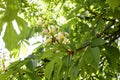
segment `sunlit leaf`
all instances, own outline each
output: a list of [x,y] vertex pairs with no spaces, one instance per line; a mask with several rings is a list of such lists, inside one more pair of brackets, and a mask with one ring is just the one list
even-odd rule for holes
[[17,24],[18,24],[21,31],[25,29],[24,28],[28,27],[27,26],[27,22],[23,19],[21,17],[17,16],[16,19]]
[[11,53],[10,54],[11,59],[13,56],[16,60],[18,57],[20,52],[20,48],[16,48],[18,49],[13,49]]
[[77,17],[74,17],[74,18],[67,20],[68,21],[64,24],[62,26],[65,31],[70,32],[70,30],[71,26],[76,24],[79,20]]
[[9,79],[10,75],[14,73],[16,73],[16,71],[11,71],[11,70],[3,74],[0,74],[0,79],[3,80]]
[[1,33],[3,26],[5,23],[3,19],[4,18],[0,18],[0,33]]
[[18,46],[19,38],[17,34],[16,33],[15,28],[14,30],[12,22],[8,22],[7,25],[7,26],[4,38],[3,38],[6,44],[6,48],[7,48],[11,51],[12,50]]
[[22,39],[23,39],[27,38],[29,33],[30,29],[28,26],[27,22],[23,19],[21,17],[17,16],[16,19],[16,21],[18,25],[21,32],[20,34],[21,38]]
[[52,74],[54,67],[55,61],[52,61],[48,63],[45,68],[45,77],[49,78],[47,79],[50,80],[51,76],[52,78]]

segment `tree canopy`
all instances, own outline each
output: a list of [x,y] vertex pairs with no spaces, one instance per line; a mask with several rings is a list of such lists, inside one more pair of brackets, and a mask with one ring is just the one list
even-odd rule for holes
[[[13,0],[15,1],[7,0],[0,0],[0,28],[1,36],[5,44],[5,48],[9,51],[10,55],[9,54],[10,60],[6,59],[6,52],[1,51],[4,49],[0,49],[0,58],[1,62],[0,75],[0,80],[116,80],[120,72],[120,38],[119,40],[120,34],[120,0]],[[36,46],[28,55],[25,51],[30,48],[26,46]],[[24,53],[26,53],[26,57],[22,59],[18,57]],[[30,43],[30,39],[34,37],[35,38],[34,42]],[[8,66],[6,62],[13,59],[15,60],[10,62]],[[39,37],[39,40],[35,39]],[[0,45],[2,45],[2,42],[0,42]]]

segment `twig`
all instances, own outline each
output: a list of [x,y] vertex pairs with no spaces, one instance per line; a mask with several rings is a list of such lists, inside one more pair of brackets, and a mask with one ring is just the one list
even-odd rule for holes
[[102,17],[104,14],[105,13],[101,14],[97,13],[92,11],[92,10],[89,9],[88,11],[92,14],[95,16],[93,17],[100,15],[101,15],[101,17],[103,20],[108,21],[115,21],[115,19],[111,19],[103,17]]
[[113,20],[111,24],[108,24],[104,30],[99,34],[97,34],[98,39],[99,38],[104,36],[101,36],[107,33],[105,32],[112,27],[110,26],[113,26],[115,22],[115,20]]
[[76,52],[77,52],[85,48],[91,44],[92,43],[88,43],[84,45],[77,49]]

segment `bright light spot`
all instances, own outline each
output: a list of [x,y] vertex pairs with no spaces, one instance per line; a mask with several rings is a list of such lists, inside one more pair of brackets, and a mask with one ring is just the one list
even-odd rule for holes
[[59,25],[60,24],[61,25],[65,23],[66,21],[65,17],[61,16],[58,18]]
[[0,52],[3,52],[1,50],[4,49],[5,45],[5,43],[3,41],[2,37],[0,36]]
[[110,27],[113,28],[114,28],[114,24],[113,26]]
[[30,55],[32,54],[33,50],[39,46],[40,46],[43,41],[44,37],[43,39],[42,36],[40,36],[37,34],[35,35],[27,41],[30,43],[28,44],[24,42],[23,42],[20,52],[19,58],[17,58],[23,60],[24,59]]
[[5,44],[1,36],[0,37],[0,69],[1,67],[3,70],[3,65],[2,60],[6,61],[4,62],[4,66],[7,67],[9,65],[10,61],[10,56],[8,55],[10,55],[9,51],[5,48]]
[[18,25],[15,19],[14,21],[13,19],[12,23],[15,30],[18,35],[20,34],[20,29],[19,31]]
[[6,22],[3,26],[3,29],[1,33],[1,37],[3,38],[7,25],[7,24]]

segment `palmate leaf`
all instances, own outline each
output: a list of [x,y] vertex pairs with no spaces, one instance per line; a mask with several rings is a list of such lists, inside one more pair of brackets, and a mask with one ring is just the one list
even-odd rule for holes
[[[7,4],[4,4],[6,8],[5,9],[3,17],[0,19],[0,33],[2,30],[2,28],[6,21],[7,25],[7,26],[4,37],[3,39],[4,39],[6,45],[6,49],[7,47],[9,51],[11,51],[15,48],[17,48],[17,45],[20,39],[21,39],[19,34],[18,36],[16,33],[16,31],[13,26],[14,24],[11,22],[17,18],[18,8],[18,4],[19,4],[18,0],[14,1],[4,0],[6,1],[2,1],[6,3]],[[25,31],[23,28],[24,32],[23,34],[21,33],[21,36],[24,37],[25,36],[25,32],[27,32],[28,30]],[[24,20],[21,22],[26,22]],[[22,24],[24,23],[19,23]],[[19,31],[21,32],[23,31]]]
[[3,38],[6,44],[6,48],[11,51],[12,50],[17,47],[18,41],[19,43],[19,38],[15,30],[14,30],[12,22],[8,22],[7,25],[7,26],[4,38]]
[[[16,32],[16,31],[13,26],[15,24],[12,23],[12,19],[11,21],[7,21],[7,26],[4,37],[4,40],[6,44],[6,48],[9,48],[7,49],[11,51],[15,48],[17,48],[17,43],[18,45],[19,40],[27,38],[29,33],[30,28],[27,27],[27,22],[23,19],[18,16],[15,17],[18,27],[19,31],[20,29],[20,33],[19,36]],[[1,18],[0,22],[1,20],[0,24],[1,22],[0,27],[1,32],[2,30],[2,28],[5,23],[4,19],[3,22]],[[7,20],[6,18],[5,20]]]
[[[12,19],[10,22],[9,19],[6,23],[8,24],[7,25],[4,37],[3,38],[5,42],[6,46],[6,48],[10,51],[14,50],[14,48],[19,48],[18,42],[22,39],[24,39],[28,36],[29,28],[27,28],[27,22],[23,19],[17,16],[14,18],[17,18],[17,21],[20,22],[15,24],[19,24],[18,27],[21,33],[20,34],[20,35],[17,34],[15,28],[14,30],[15,25],[13,28],[14,23],[12,23]],[[0,29],[2,32],[3,25],[4,27],[5,21],[6,20],[8,19],[4,19],[6,18],[4,17],[0,19]],[[20,54],[18,53],[19,51],[18,49],[18,52],[11,55],[15,57],[16,55],[16,57]]]
[[[9,22],[12,22],[13,20],[16,20],[17,24],[21,33],[20,35],[16,35],[16,33],[15,32],[16,30],[14,31],[14,29],[12,28],[14,24],[10,23],[10,26],[12,26],[12,27],[9,28],[7,28],[6,32],[5,32],[6,35],[5,36],[9,33],[12,33],[10,35],[13,34],[15,36],[15,41],[17,41],[16,39],[18,39],[18,37],[17,36],[19,36],[19,41],[20,39],[25,37],[25,33],[28,32],[28,30],[24,29],[21,30],[21,28],[20,28],[21,26],[20,25],[22,25],[22,27],[26,25],[24,25],[25,24],[25,21],[21,18],[17,16],[17,13],[18,13],[18,8],[20,7],[17,5],[22,4],[19,2],[19,0],[13,1],[12,2],[8,0],[4,1],[7,3],[5,5],[6,5],[5,12],[3,17],[3,19],[2,19],[3,21],[8,23],[8,26],[9,26]],[[9,49],[9,50],[12,50],[13,48]],[[9,29],[12,29],[12,30],[9,30]],[[24,30],[24,33],[22,32]],[[9,45],[6,43],[6,45]],[[20,21],[20,19],[22,20]],[[20,19],[17,18],[20,18]],[[9,43],[10,41],[8,42]],[[19,21],[17,22],[17,21]],[[18,23],[18,22],[20,22]],[[21,37],[20,36],[21,35]],[[7,42],[5,41],[5,42]],[[16,42],[14,44],[15,44]],[[24,34],[24,35],[23,34]],[[15,35],[16,35],[16,36]],[[15,46],[14,46],[15,47]],[[8,47],[7,48],[8,48]]]

